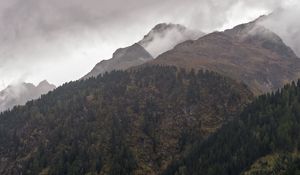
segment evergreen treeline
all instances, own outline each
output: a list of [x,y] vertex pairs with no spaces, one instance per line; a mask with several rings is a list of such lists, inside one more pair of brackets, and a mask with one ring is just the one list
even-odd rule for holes
[[[105,174],[118,175],[141,174],[157,174],[167,167],[172,161],[180,159],[195,141],[203,139],[220,127],[224,123],[237,116],[252,97],[252,93],[243,85],[212,72],[198,72],[181,70],[171,67],[152,66],[130,71],[116,71],[83,81],[78,81],[65,84],[38,100],[29,102],[24,106],[0,114],[0,174],[48,174],[52,175],[69,174]],[[218,138],[216,134],[208,143],[212,142]],[[216,159],[222,150],[216,151]],[[261,97],[260,101],[264,102],[265,97]],[[253,105],[248,110],[255,109]],[[288,138],[284,134],[280,137]]]
[[192,150],[186,156],[183,160],[174,162],[164,174],[189,175],[236,175],[248,170],[255,161],[264,156],[278,154],[283,155],[276,159],[274,167],[266,172],[262,170],[252,174],[259,174],[263,175],[270,174],[282,174],[291,175],[300,173],[300,161],[298,152],[300,147],[300,81],[293,83],[274,93],[260,96],[244,110],[240,117],[224,126],[220,130],[205,141],[194,145]]

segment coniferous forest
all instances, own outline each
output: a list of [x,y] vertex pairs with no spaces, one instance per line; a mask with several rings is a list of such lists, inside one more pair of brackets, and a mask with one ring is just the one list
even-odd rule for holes
[[240,174],[256,175],[273,174],[291,175],[300,173],[300,157],[298,152],[299,148],[300,138],[300,80],[298,83],[294,83],[287,85],[282,89],[270,94],[263,95],[254,100],[252,104],[248,105],[239,117],[235,120],[225,125],[216,133],[206,140],[195,144],[191,150],[183,160],[174,162],[164,174],[184,174],[195,175],[201,174],[205,175]]
[[300,156],[298,152],[300,140],[300,82],[289,84],[277,91],[254,98],[246,86],[212,72],[178,69],[174,67],[152,66],[127,71],[115,71],[90,79],[67,83],[39,99],[0,114],[0,136],[1,174],[109,174],[113,175],[136,174],[189,175],[233,175],[237,174],[250,175],[279,174],[287,175],[300,173]]
[[192,149],[192,145],[200,140],[204,140],[224,124],[236,118],[253,98],[252,94],[246,86],[212,72],[204,71],[188,71],[171,67],[151,66],[129,71],[115,71],[97,77],[65,84],[36,101],[28,102],[25,106],[17,107],[0,115],[0,134],[1,174],[109,174],[113,175],[140,174],[161,174],[174,160],[181,160],[188,150]]
[[166,0],[125,0],[0,0],[0,175],[300,175],[300,0]]

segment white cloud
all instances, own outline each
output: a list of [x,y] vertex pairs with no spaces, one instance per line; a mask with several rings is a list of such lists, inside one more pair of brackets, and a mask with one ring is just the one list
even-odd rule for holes
[[265,20],[264,20],[262,24],[266,27],[273,31],[281,37],[285,43],[291,47],[296,53],[299,57],[300,55],[300,24],[299,20],[300,12],[300,3],[295,4],[295,1],[290,1],[292,4],[283,6],[283,8],[279,9],[272,14]]
[[147,35],[140,43],[154,58],[163,53],[174,48],[174,46],[187,40],[195,40],[204,35],[204,33],[200,31],[196,30],[191,30],[181,25],[167,24],[162,24],[156,25],[154,29],[150,31]]
[[110,58],[115,49],[127,46],[141,39],[152,27],[158,23],[165,22],[179,23],[194,29],[201,30],[207,32],[218,29],[222,29],[233,26],[241,22],[245,22],[251,20],[262,13],[266,13],[283,6],[287,6],[298,2],[290,0],[288,1],[274,0],[226,0],[222,1],[218,0],[167,0],[163,1],[159,0],[154,0],[150,1],[146,0],[83,0],[0,0],[0,81],[3,86],[20,79],[24,81],[36,83],[42,80],[47,79],[51,82],[58,85],[64,82],[77,79],[88,72],[96,63],[103,59]]

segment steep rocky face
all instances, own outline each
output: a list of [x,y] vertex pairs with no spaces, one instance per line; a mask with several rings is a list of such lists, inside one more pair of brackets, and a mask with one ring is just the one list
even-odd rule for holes
[[209,34],[195,41],[188,41],[178,45],[174,49],[163,54],[149,64],[172,65],[185,68],[204,69],[212,70],[246,83],[254,93],[258,94],[272,91],[283,86],[286,83],[299,78],[300,64],[300,60],[289,47],[285,45],[281,39],[274,33],[259,25],[255,21],[250,23],[240,25],[232,29],[221,32],[217,32]]
[[8,109],[12,109],[14,106],[19,105],[24,105],[27,101],[39,98],[42,95],[47,93],[52,90],[56,88],[53,84],[49,84],[46,80],[41,82],[38,86],[34,86],[33,84],[29,83],[23,83],[15,85],[8,86],[8,87],[0,92],[0,112]]
[[124,48],[119,49],[114,53],[112,58],[108,60],[104,60],[97,64],[92,70],[92,71],[82,78],[86,79],[91,77],[95,77],[106,72],[110,72],[114,70],[125,70],[131,67],[140,65],[149,61],[153,59],[153,58],[143,47],[138,44],[134,44],[134,45]]
[[171,49],[178,44],[188,40],[195,40],[204,35],[204,33],[203,32],[189,29],[182,25],[169,23],[170,24],[164,23],[162,23],[157,25],[146,35],[144,37],[139,43],[142,46],[155,58],[159,55]]

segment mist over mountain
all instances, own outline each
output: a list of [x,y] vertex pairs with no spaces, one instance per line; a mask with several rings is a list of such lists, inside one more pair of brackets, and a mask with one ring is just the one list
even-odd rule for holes
[[41,82],[36,86],[34,84],[28,83],[20,83],[8,86],[8,87],[1,91],[0,92],[0,112],[4,111],[8,109],[12,109],[14,106],[19,105],[23,105],[28,101],[33,100],[38,98],[42,95],[47,93],[52,90],[56,88],[55,85],[50,84],[45,80]]
[[141,41],[137,42],[142,46],[155,58],[159,55],[171,49],[178,44],[185,41],[190,40],[195,40],[204,35],[204,33],[200,31],[192,30],[189,29],[182,25],[178,24],[172,24],[163,23],[156,25],[148,34],[144,36],[144,37]]
[[[129,46],[138,41],[155,25],[164,22],[168,23],[181,24],[188,28],[203,31],[207,33],[217,30],[223,30],[254,19],[263,14],[267,14],[285,5],[294,2],[299,3],[299,1],[293,0],[243,0],[226,0],[221,2],[214,0],[167,0],[163,1],[157,0],[148,1],[142,0],[129,0],[125,1],[119,0],[63,0],[29,0],[25,1],[19,0],[2,0],[0,8],[0,60],[1,64],[0,73],[0,83],[7,85],[26,76],[26,81],[36,83],[45,78],[56,85],[60,85],[67,81],[76,80],[83,76],[93,68],[100,60],[111,58],[112,53],[117,49]],[[292,19],[297,19],[298,15],[294,15]],[[278,22],[283,24],[284,20]]]
[[285,8],[281,8],[276,10],[260,21],[260,24],[279,35],[287,45],[291,47],[299,57],[300,55],[300,25],[298,21],[298,18],[300,14],[300,4],[295,4],[293,5]]
[[278,35],[257,23],[262,19],[261,18],[249,23],[239,25],[223,32],[215,32],[204,36],[195,41],[189,41],[181,43],[171,50],[166,52],[150,63],[150,64],[171,65],[189,69],[203,69],[212,70],[246,83],[251,88],[254,93],[259,94],[272,91],[283,86],[285,84],[299,78],[300,66],[300,60],[293,51],[293,50],[286,45]]
[[110,72],[114,70],[125,70],[132,67],[138,66],[154,59],[158,55],[171,49],[177,44],[187,40],[191,40],[196,39],[205,34],[204,33],[197,31],[190,30],[183,26],[178,24],[170,24],[163,23],[156,25],[140,42],[136,43],[131,46],[124,48],[117,49],[114,53],[111,59],[101,61],[86,75],[82,78],[85,79],[91,77],[95,77],[106,72]]
[[[0,7],[0,89],[13,82],[33,82],[12,84],[0,92],[0,175],[271,175],[299,175],[300,169],[300,31],[300,0],[222,0],[167,0],[163,1],[123,0],[2,0]],[[58,88],[45,80],[36,85],[42,78],[55,83]]]

